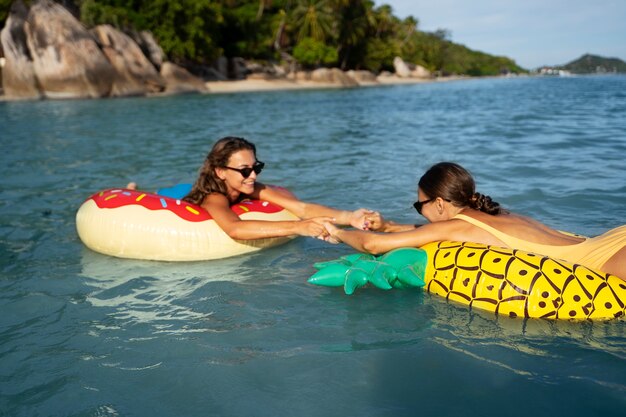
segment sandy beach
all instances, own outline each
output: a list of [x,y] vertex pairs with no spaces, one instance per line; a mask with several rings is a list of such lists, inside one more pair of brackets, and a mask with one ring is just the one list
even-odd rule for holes
[[[252,78],[241,80],[217,81],[210,81],[205,83],[208,90],[207,94],[224,94],[271,91],[295,90],[324,89],[354,88],[409,84],[414,84],[440,82],[446,82],[469,78],[455,76],[449,77],[427,78],[403,78],[395,76],[378,77],[376,82],[361,82],[354,86],[346,86],[340,83],[324,82],[305,80],[292,80],[284,78],[278,79],[256,79]],[[0,89],[0,101],[7,101],[6,97],[2,94]],[[148,94],[148,96],[155,97],[163,95],[163,93]]]
[[[302,80],[291,80],[283,78],[284,79],[250,79],[227,81],[213,81],[205,83],[210,93],[228,93],[289,90],[323,89],[344,88],[347,87],[339,83],[321,82]],[[390,85],[427,83],[457,80],[465,77],[420,78],[403,78],[395,76],[389,76],[385,77],[378,77],[376,82],[366,82],[360,83],[355,87],[366,87]]]

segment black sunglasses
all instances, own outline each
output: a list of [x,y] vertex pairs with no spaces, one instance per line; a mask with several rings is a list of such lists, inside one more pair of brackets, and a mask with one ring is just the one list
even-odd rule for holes
[[420,202],[421,201],[417,201],[412,205],[421,216],[422,212],[423,205],[428,203],[434,200],[434,199],[431,198]]
[[[432,198],[419,202],[421,201],[416,201],[413,205],[413,206],[420,215],[422,214],[422,209],[424,205],[432,201],[436,200],[436,198]],[[443,199],[444,201],[449,202],[451,201],[447,199]]]
[[243,178],[247,178],[252,174],[250,173],[255,172],[257,175],[261,173],[264,168],[265,164],[264,162],[258,161],[251,167],[241,168],[242,169],[228,167],[226,166],[223,168],[239,172],[243,177]]

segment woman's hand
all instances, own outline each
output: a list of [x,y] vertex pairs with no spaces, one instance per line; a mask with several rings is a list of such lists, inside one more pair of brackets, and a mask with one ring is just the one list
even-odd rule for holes
[[383,227],[384,220],[379,212],[361,208],[350,213],[350,225],[355,228],[362,230],[371,230],[376,231]]
[[334,219],[330,217],[316,217],[312,218],[298,221],[298,234],[302,236],[314,237],[325,240],[328,235],[328,233],[325,227],[326,222],[330,224]]
[[329,222],[324,222],[323,225],[325,229],[325,231],[323,239],[328,242],[331,243],[335,244],[342,243],[341,239],[337,238],[337,233],[341,230],[333,224]]

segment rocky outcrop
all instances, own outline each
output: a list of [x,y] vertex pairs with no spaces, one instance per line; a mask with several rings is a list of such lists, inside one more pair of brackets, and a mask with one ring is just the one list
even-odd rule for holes
[[345,87],[353,87],[361,85],[368,85],[379,84],[376,75],[369,71],[361,70],[350,70],[345,72],[337,68],[319,68],[312,71],[298,71],[286,74],[284,78],[297,82],[316,82],[322,84],[333,84]]
[[425,68],[419,65],[407,63],[399,57],[395,57],[393,61],[395,72],[398,77],[405,78],[431,78],[432,74]]
[[394,68],[396,75],[402,78],[407,78],[411,77],[411,70],[407,64],[399,57],[395,57],[393,61]]
[[356,81],[360,85],[378,84],[377,78],[375,74],[369,71],[363,70],[350,70],[346,72],[348,76]]
[[352,87],[394,82],[400,79],[430,78],[431,74],[424,68],[404,61],[398,57],[393,60],[395,74],[381,74],[377,77],[369,71],[342,71],[337,68],[320,68],[313,71],[298,71],[295,61],[288,54],[282,53],[282,59],[290,65],[281,66],[274,62],[247,61],[242,58],[219,58],[213,68],[200,65],[191,68],[195,74],[200,74],[204,79],[194,76],[184,68],[166,60],[163,51],[150,32],[123,32],[107,24],[88,30],[69,12],[58,3],[48,0],[29,1],[30,10],[22,0],[17,0],[11,8],[6,24],[0,33],[0,41],[6,58],[0,81],[4,88],[5,97],[11,99],[112,97],[140,95],[171,94],[207,91],[206,80],[246,79],[295,81],[309,86],[338,87]]
[[163,52],[149,32],[132,33],[132,37],[108,25],[99,26],[89,31],[62,6],[49,0],[38,0],[28,9],[21,0],[17,0],[12,6],[5,26],[0,34],[0,38],[6,59],[2,79],[5,97],[10,99],[57,98],[90,98],[141,95],[165,92],[169,94],[207,91],[205,83],[182,68],[170,63],[163,63]]
[[108,25],[96,26],[92,31],[106,58],[112,65],[115,70],[110,96],[122,96],[141,95],[163,91],[165,87],[165,82],[137,44],[127,35]]
[[26,38],[39,88],[43,96],[53,98],[92,98],[108,96],[111,92],[112,84],[115,74],[114,68],[102,53],[93,37],[65,8],[49,0],[40,0],[31,7],[25,26]]
[[284,67],[272,62],[245,61],[246,75],[246,79],[261,79],[266,80],[281,79],[285,79],[287,76],[287,71]]
[[311,72],[309,71],[295,71],[287,74],[287,79],[295,81],[311,81]]
[[185,69],[171,62],[164,62],[161,68],[161,75],[166,83],[166,87],[163,93],[171,94],[175,94],[199,92],[207,92],[208,90],[204,81],[194,76]]
[[164,57],[164,53],[162,49],[151,33],[147,31],[142,31],[140,32],[132,32],[131,35],[132,39],[136,42],[141,49],[145,55],[155,67],[159,71],[163,63]]
[[337,68],[320,68],[311,72],[311,81],[323,83],[338,84],[345,87],[351,87],[358,86],[358,83],[354,79],[350,77],[344,72]]
[[415,65],[414,69],[411,72],[411,76],[414,78],[431,78],[433,77],[430,71],[429,71],[425,68],[424,67],[419,65]]
[[4,93],[7,96],[17,99],[33,99],[40,98],[41,94],[37,85],[37,80],[34,71],[32,59],[28,47],[24,28],[29,9],[20,1],[16,1],[12,6],[4,28],[0,33],[0,37],[5,57],[4,65],[2,69],[2,78]]

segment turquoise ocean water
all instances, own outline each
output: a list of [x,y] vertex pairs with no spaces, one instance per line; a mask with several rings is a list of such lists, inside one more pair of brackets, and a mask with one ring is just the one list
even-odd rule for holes
[[112,258],[86,250],[76,235],[74,217],[78,206],[93,192],[135,180],[147,190],[191,180],[213,141],[224,135],[241,135],[255,142],[266,167],[260,179],[287,187],[301,198],[343,208],[370,207],[399,222],[422,222],[411,206],[416,197],[416,180],[433,162],[454,160],[472,170],[481,191],[512,210],[530,215],[558,228],[591,236],[626,223],[626,76],[598,77],[482,79],[455,82],[357,89],[82,101],[0,102],[0,416],[555,416],[623,416],[626,408],[626,321],[578,322],[510,319],[470,309],[418,291],[363,289],[348,297],[341,290],[307,285],[313,263],[353,252],[346,247],[303,238],[260,253],[216,261],[185,263],[147,262]]

